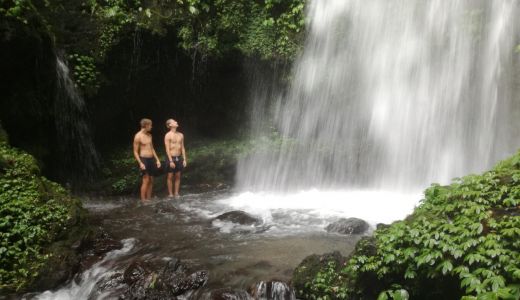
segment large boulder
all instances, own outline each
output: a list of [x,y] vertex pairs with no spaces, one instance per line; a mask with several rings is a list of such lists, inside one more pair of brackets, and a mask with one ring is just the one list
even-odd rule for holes
[[337,221],[328,225],[326,228],[327,232],[332,233],[336,233],[349,235],[354,234],[362,234],[366,232],[369,228],[369,224],[363,220],[356,218],[342,218]]

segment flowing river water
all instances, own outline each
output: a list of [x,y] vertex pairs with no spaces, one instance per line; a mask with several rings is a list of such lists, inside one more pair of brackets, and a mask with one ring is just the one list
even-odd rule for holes
[[[322,192],[315,190],[289,195],[222,192],[215,192],[185,195],[179,200],[156,199],[147,205],[140,205],[137,199],[123,198],[104,198],[84,199],[84,205],[90,212],[91,224],[102,228],[115,238],[122,241],[123,247],[107,254],[103,261],[94,265],[60,289],[26,297],[30,299],[109,299],[118,297],[118,288],[100,291],[99,284],[108,277],[128,266],[129,262],[137,258],[178,258],[195,268],[209,270],[209,278],[205,287],[195,295],[185,296],[190,299],[204,299],[204,292],[220,288],[226,288],[246,290],[256,283],[273,280],[289,282],[295,267],[307,256],[315,253],[320,254],[337,250],[348,256],[361,235],[341,235],[326,232],[324,227],[342,217],[358,217],[366,219],[372,227],[381,222],[387,223],[402,218],[411,212],[421,194],[399,194],[364,191]],[[261,221],[255,225],[243,225],[214,219],[224,212],[243,210]],[[397,206],[391,204],[399,198],[403,205]]]

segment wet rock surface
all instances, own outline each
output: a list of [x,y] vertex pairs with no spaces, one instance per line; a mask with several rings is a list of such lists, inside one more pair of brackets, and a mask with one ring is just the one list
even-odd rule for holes
[[224,221],[230,222],[242,225],[257,225],[261,224],[261,220],[258,219],[243,211],[242,211],[236,210],[238,211],[233,211],[227,212],[216,217],[215,220]]
[[237,290],[229,289],[223,288],[225,289],[221,289],[215,290],[210,292],[209,297],[210,300],[253,300],[253,299],[249,293],[244,290]]
[[124,272],[123,279],[128,288],[123,294],[122,299],[171,299],[174,297],[179,296],[189,291],[195,290],[204,286],[208,279],[208,272],[204,270],[189,272],[189,268],[176,258],[172,258],[166,261],[164,259],[149,261],[143,261],[139,260],[132,262]]
[[348,235],[355,234],[362,234],[366,232],[369,228],[369,224],[363,220],[356,218],[342,218],[337,221],[328,225],[326,228],[327,232],[332,233],[336,233]]
[[122,271],[106,277],[96,283],[96,290],[99,292],[107,292],[120,299],[177,299],[177,297],[196,290],[204,286],[208,279],[208,271],[202,270],[191,272],[189,268],[179,260],[175,258],[156,258],[149,260],[145,260],[137,259],[133,261]]
[[120,241],[114,239],[106,232],[100,229],[98,229],[89,232],[82,240],[80,245],[78,247],[78,251],[81,252],[80,265],[79,271],[83,271],[88,269],[97,262],[101,260],[105,254],[116,249],[120,249],[122,245]]
[[226,233],[245,234],[256,234],[265,232],[271,228],[271,226],[263,224],[263,221],[243,211],[236,210],[238,211],[233,211],[227,212],[218,216],[212,220],[213,227],[218,227],[221,231]]

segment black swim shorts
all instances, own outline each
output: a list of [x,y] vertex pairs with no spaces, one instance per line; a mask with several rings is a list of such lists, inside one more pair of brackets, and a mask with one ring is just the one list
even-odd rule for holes
[[171,161],[173,161],[175,165],[175,168],[171,168],[170,165],[170,161],[168,161],[166,162],[168,167],[167,168],[167,172],[171,173],[175,173],[183,171],[184,167],[184,163],[183,165],[184,160],[182,156],[172,156],[171,159]]
[[141,170],[141,176],[146,175],[155,176],[157,173],[157,165],[154,157],[146,158],[148,157],[140,157],[141,161],[145,166],[145,170]]

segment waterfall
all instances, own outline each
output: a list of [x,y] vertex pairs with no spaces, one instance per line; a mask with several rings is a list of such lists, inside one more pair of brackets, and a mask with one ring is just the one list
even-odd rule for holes
[[92,139],[88,122],[88,112],[83,98],[77,89],[70,76],[70,72],[65,60],[58,56],[56,58],[57,86],[56,100],[54,105],[55,123],[57,134],[57,138],[56,142],[60,155],[58,162],[62,171],[62,176],[66,176],[71,179],[70,175],[73,174],[79,179],[91,178],[99,166],[99,161],[97,152]]
[[514,104],[511,81],[516,45],[519,41],[519,2],[512,0],[390,0],[311,0],[307,6],[308,31],[303,53],[293,67],[291,83],[287,90],[254,99],[256,107],[264,108],[267,100],[271,114],[251,119],[258,137],[261,119],[271,118],[282,139],[240,160],[237,170],[237,186],[244,190],[278,190],[318,188],[358,188],[408,190],[421,189],[433,182],[447,183],[454,177],[485,170],[520,146],[517,129],[520,125],[513,113],[519,106]]

